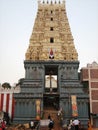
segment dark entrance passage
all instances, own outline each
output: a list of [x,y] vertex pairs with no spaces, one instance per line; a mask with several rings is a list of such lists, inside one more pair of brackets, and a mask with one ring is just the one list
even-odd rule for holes
[[57,94],[52,94],[48,93],[50,94],[44,94],[44,101],[43,99],[44,103],[44,111],[45,109],[50,110],[58,110],[59,108],[59,95]]
[[[52,119],[53,119],[54,123],[54,128],[52,129],[57,130],[62,130],[61,124],[60,123],[60,119],[59,121],[57,114],[58,116],[59,102],[59,94],[55,93],[45,93],[44,96],[44,101],[43,99],[44,103],[44,114],[43,119],[48,119],[49,114]],[[48,130],[48,127],[45,127],[45,130]]]

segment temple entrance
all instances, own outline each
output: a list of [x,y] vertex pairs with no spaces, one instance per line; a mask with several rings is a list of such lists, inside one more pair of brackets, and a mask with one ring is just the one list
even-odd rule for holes
[[58,111],[59,107],[59,95],[57,94],[44,94],[44,101],[43,99],[44,105],[44,110],[53,110]]
[[45,83],[44,96],[43,100],[44,106],[44,110],[47,109],[58,110],[59,108],[59,101],[58,86],[58,66],[56,65],[52,65],[50,66],[46,65],[45,68]]
[[[49,115],[50,115],[50,116],[54,122],[54,130],[62,130],[61,124],[60,123],[60,119],[59,121],[58,116],[59,102],[59,95],[57,94],[44,94],[44,101],[43,99],[44,103],[44,114],[43,119],[46,120],[47,120]],[[45,127],[45,130],[48,130],[48,127]]]

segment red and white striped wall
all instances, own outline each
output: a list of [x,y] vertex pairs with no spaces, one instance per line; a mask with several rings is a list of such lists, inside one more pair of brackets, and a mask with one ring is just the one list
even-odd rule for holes
[[3,88],[0,83],[0,111],[3,111],[8,113],[10,118],[13,119],[14,114],[14,110],[15,102],[13,94],[14,96],[14,93],[20,93],[21,89],[20,90],[20,86],[15,87],[11,87],[11,89]]
[[12,119],[14,114],[14,102],[13,93],[0,93],[0,111],[3,111],[8,113],[10,118]]

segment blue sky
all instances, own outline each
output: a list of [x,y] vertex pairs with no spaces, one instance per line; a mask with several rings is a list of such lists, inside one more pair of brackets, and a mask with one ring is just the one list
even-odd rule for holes
[[[25,76],[24,62],[25,58],[25,53],[28,47],[29,43],[30,36],[32,31],[37,10],[37,0],[0,0],[0,83],[8,82],[11,84],[17,83],[20,78],[24,78]],[[98,64],[98,0],[66,0],[66,6],[67,14],[72,34],[74,39],[74,43],[78,53],[78,58],[80,62],[80,66],[79,69],[86,66],[88,64],[86,63],[91,63],[95,60]]]

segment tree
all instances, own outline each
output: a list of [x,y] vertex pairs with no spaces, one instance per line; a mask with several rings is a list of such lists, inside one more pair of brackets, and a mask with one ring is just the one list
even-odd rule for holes
[[8,83],[6,82],[2,84],[2,87],[5,88],[11,88],[11,85]]

